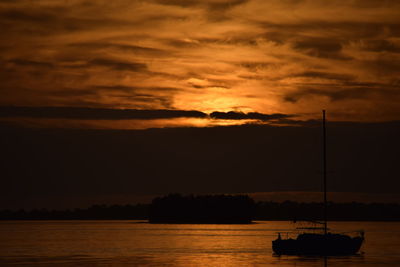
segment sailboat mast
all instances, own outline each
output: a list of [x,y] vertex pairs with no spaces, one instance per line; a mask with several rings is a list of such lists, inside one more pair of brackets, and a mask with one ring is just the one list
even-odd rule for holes
[[327,166],[326,159],[326,112],[327,111],[323,110],[323,181],[324,201],[324,215],[323,213],[324,219],[324,233],[327,234],[327,193],[326,189],[327,187],[326,185],[327,175],[326,164]]

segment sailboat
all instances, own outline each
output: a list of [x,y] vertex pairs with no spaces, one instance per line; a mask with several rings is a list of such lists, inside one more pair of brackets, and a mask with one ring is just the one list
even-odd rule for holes
[[360,231],[356,237],[341,233],[332,233],[329,231],[327,217],[327,201],[326,182],[327,178],[326,163],[326,113],[324,109],[322,112],[323,120],[323,184],[324,202],[323,221],[318,223],[322,224],[322,227],[312,227],[297,229],[305,231],[299,233],[296,238],[282,238],[281,233],[278,233],[278,238],[272,241],[272,248],[275,254],[280,255],[319,255],[323,256],[338,255],[350,255],[357,254],[364,240],[364,232]]

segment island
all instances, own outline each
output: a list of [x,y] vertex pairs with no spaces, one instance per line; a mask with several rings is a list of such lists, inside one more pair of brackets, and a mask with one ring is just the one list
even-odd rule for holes
[[254,200],[246,195],[189,195],[185,196],[178,194],[168,194],[170,195],[154,198],[150,206],[149,219],[149,223],[170,223],[201,224],[247,224],[251,223],[255,214],[256,206]]

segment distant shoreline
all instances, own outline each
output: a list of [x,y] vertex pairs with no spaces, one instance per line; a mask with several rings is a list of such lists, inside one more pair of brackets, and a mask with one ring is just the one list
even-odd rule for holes
[[[33,210],[0,210],[0,221],[13,220],[31,220],[35,221],[46,220],[110,220],[141,220],[145,221],[149,219],[149,212],[150,204],[138,204],[134,205],[95,205],[86,209],[60,210],[35,209]],[[393,222],[400,221],[400,204],[372,203],[368,204],[364,203],[330,203],[328,205],[328,219],[331,221],[372,221]],[[283,202],[257,202],[253,221],[292,221],[317,220],[321,219],[321,203],[303,203],[288,201]]]

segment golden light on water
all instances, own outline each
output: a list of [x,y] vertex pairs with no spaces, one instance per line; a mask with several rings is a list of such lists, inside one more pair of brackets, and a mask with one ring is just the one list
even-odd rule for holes
[[[85,266],[111,264],[121,266],[168,266],[189,267],[222,266],[226,267],[243,266],[247,267],[254,266],[324,266],[324,257],[276,256],[272,253],[271,241],[276,238],[276,232],[292,229],[294,223],[286,221],[260,222],[249,225],[151,225],[138,221],[76,221],[72,220],[60,222],[55,221],[7,222],[2,222],[0,226],[2,230],[11,229],[13,234],[5,234],[3,238],[7,243],[7,247],[1,243],[2,263],[9,265],[30,265],[34,264],[49,265],[76,265]],[[359,227],[366,229],[369,240],[380,240],[380,242],[365,242],[363,249],[366,253],[362,255],[339,257],[328,257],[328,266],[362,266],[369,265],[374,266],[378,257],[380,263],[392,266],[397,264],[399,257],[396,252],[387,257],[382,251],[382,246],[386,245],[397,251],[397,245],[399,224],[395,222],[333,222],[331,226],[344,232]],[[70,251],[78,251],[81,253],[71,255]]]

